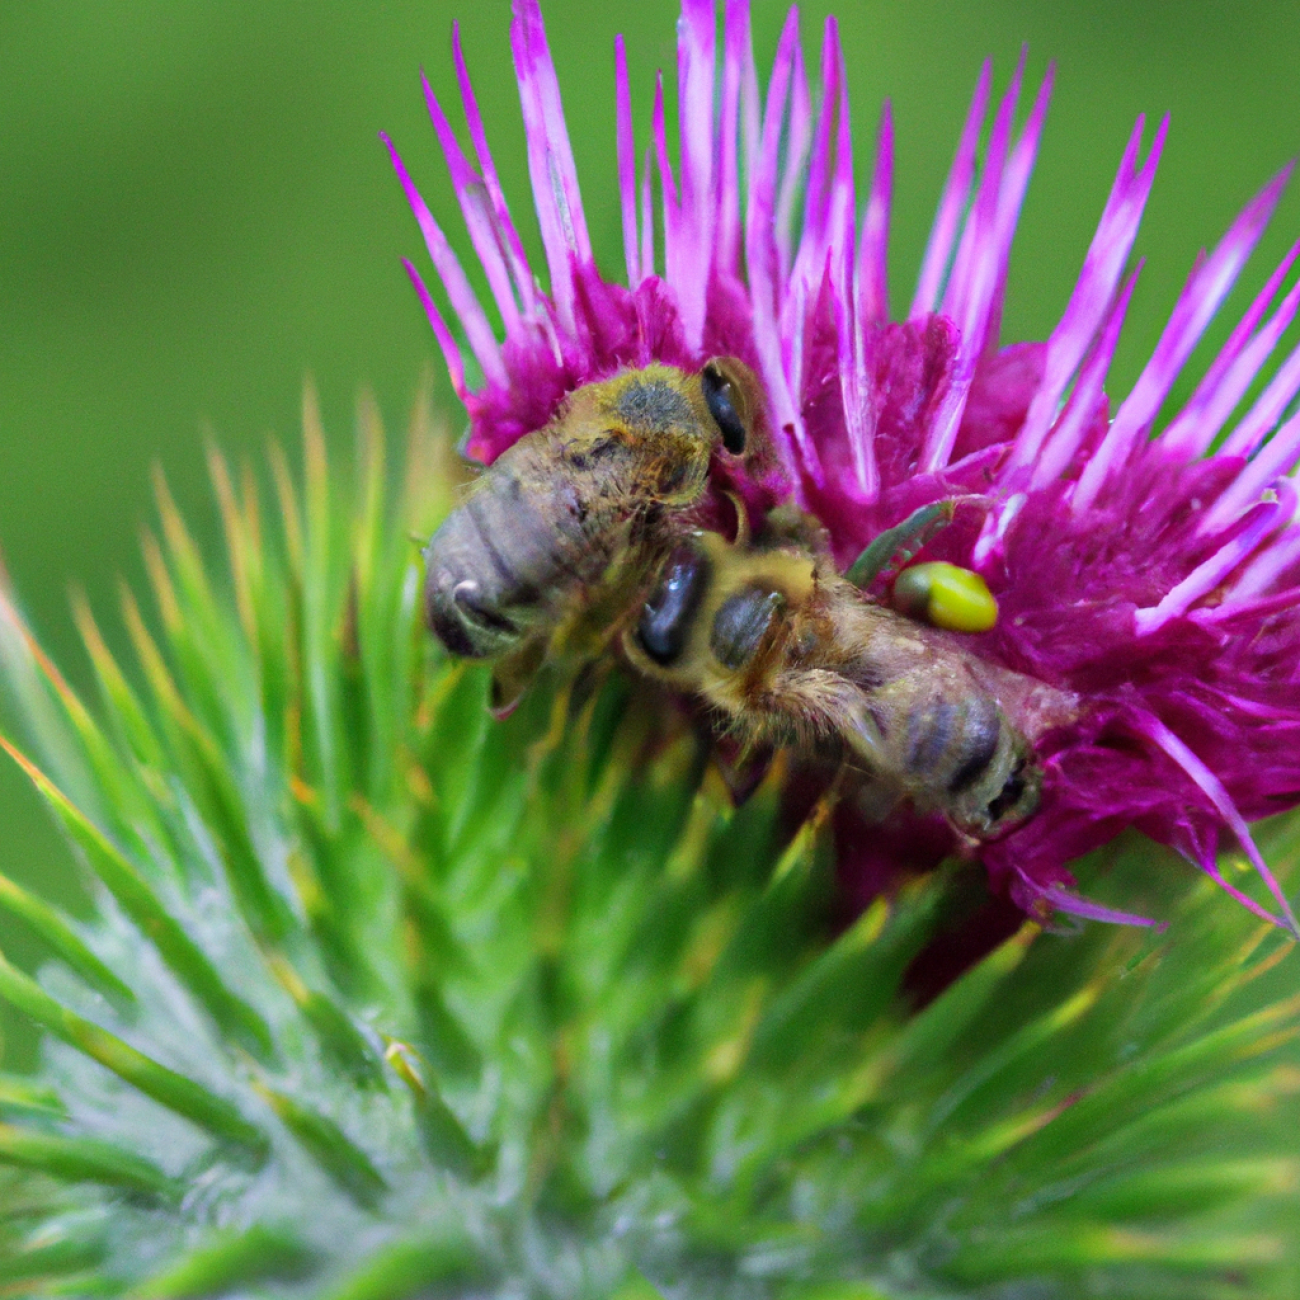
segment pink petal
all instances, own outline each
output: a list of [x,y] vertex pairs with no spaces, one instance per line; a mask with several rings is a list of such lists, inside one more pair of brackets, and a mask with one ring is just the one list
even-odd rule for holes
[[994,349],[997,344],[1011,247],[1028,183],[1034,167],[1055,79],[1055,64],[1050,62],[1024,128],[1017,142],[999,189],[993,253],[997,272],[996,285],[979,341],[979,351]]
[[638,282],[655,274],[655,255],[652,186],[652,163],[651,150],[648,146],[645,154],[640,199],[640,229],[641,233],[640,270]]
[[1121,289],[1103,323],[1097,345],[1083,367],[1067,407],[1047,437],[1046,444],[1034,460],[1030,485],[1033,490],[1041,489],[1061,476],[1072,463],[1092,421],[1102,396],[1105,380],[1118,343],[1126,314],[1143,262],[1139,261],[1132,274]]
[[1300,929],[1289,903],[1250,835],[1247,825],[1218,778],[1166,725],[1153,715],[1144,713],[1132,718],[1132,724],[1180,767],[1206,796],[1237,839],[1242,849],[1280,907],[1281,917],[1269,913],[1242,893],[1227,884],[1212,861],[1197,864],[1252,912],[1290,932],[1294,936],[1300,939]]
[[1183,409],[1160,436],[1162,445],[1191,459],[1204,455],[1214,438],[1246,392],[1295,314],[1299,299],[1294,288],[1265,327],[1251,337],[1300,250],[1298,242],[1289,251],[1236,327]]
[[470,237],[504,322],[508,337],[519,332],[520,316],[503,248],[502,232],[497,228],[486,185],[465,156],[429,83],[422,73],[421,78],[428,110],[446,160]]
[[885,101],[879,129],[875,168],[866,211],[864,215],[857,261],[859,278],[858,323],[860,331],[867,323],[883,323],[888,319],[889,311],[887,260],[893,172],[893,127],[890,101]]
[[536,293],[533,276],[519,236],[510,216],[500,184],[462,51],[458,24],[453,23],[453,53],[466,121],[482,175],[494,210],[498,227],[505,235],[506,246],[517,293],[526,313],[533,311],[536,305]]
[[1108,199],[1067,308],[1049,340],[1042,384],[1031,404],[1011,459],[1011,467],[1035,464],[1062,397],[1102,325],[1135,238],[1155,174],[1167,130],[1168,117],[1162,121],[1140,174],[1136,168],[1145,118],[1139,117],[1126,149]]
[[458,345],[448,329],[420,276],[412,263],[407,259],[401,260],[415,288],[433,332],[443,354],[452,387],[458,398],[464,401],[467,395],[463,362]]
[[986,112],[991,80],[992,61],[986,60],[983,65],[951,169],[948,176],[928,242],[916,291],[909,315],[916,319],[936,309],[949,269],[956,234],[968,201],[974,170],[976,151]]
[[[1103,923],[1141,927],[1154,927],[1159,933],[1168,928],[1168,922],[1158,922],[1151,918],[1106,907],[1066,890],[1057,884],[1042,890],[1040,895],[1056,910]],[[1033,883],[1021,872],[1022,879],[1028,887],[1033,888]]]
[[[811,102],[797,22],[798,11],[792,8],[785,27],[793,30],[792,45],[793,68],[790,72],[790,111],[787,146],[781,152],[783,156],[780,191],[776,203],[774,225],[776,244],[779,256],[779,283],[783,289],[793,263],[795,209],[798,195],[807,177],[807,168],[812,139],[812,123]],[[769,110],[772,104],[771,93],[776,84],[776,65],[769,86]],[[784,90],[780,98],[783,113],[785,96]],[[783,29],[782,45],[786,39]],[[778,45],[778,59],[782,53]]]
[[642,279],[637,218],[636,169],[630,92],[624,40],[620,34],[615,36],[617,150],[619,187],[625,257],[629,288],[635,289]]
[[[730,6],[734,5],[741,16],[736,20],[734,46],[741,61],[741,125],[744,150],[744,168],[747,180],[746,197],[746,211],[758,164],[761,132],[762,105],[749,22],[749,0],[729,0],[728,50],[731,46],[733,28],[730,23]],[[738,239],[744,239],[744,214],[738,218]]]
[[682,272],[679,263],[681,244],[676,232],[681,219],[681,213],[676,182],[668,151],[662,75],[658,73],[652,115],[652,127],[653,145],[659,172],[662,203],[665,275],[669,283],[675,286],[680,282]]
[[677,269],[668,276],[675,288],[688,345],[696,351],[702,344],[708,285],[713,259],[713,219],[714,89],[716,24],[713,0],[683,0],[678,27],[678,111],[681,154],[681,212],[673,234],[679,247],[668,255]]
[[750,291],[755,346],[768,395],[775,432],[793,469],[794,465],[788,438],[802,439],[801,420],[785,369],[781,333],[778,322],[779,298],[782,277],[777,246],[773,234],[783,120],[798,48],[797,12],[789,12],[776,52],[755,164],[751,177],[746,222],[746,266]]
[[1209,258],[1200,264],[1189,279],[1152,356],[1127,399],[1120,408],[1104,440],[1082,474],[1072,502],[1076,514],[1089,508],[1109,475],[1127,460],[1135,443],[1147,433],[1171,385],[1233,284],[1262,234],[1291,172],[1288,166],[1246,207]]
[[1273,482],[1294,467],[1300,456],[1300,413],[1288,421],[1242,470],[1231,484],[1207,510],[1199,530],[1203,535],[1226,527],[1243,511],[1250,507]]
[[809,228],[818,229],[824,222],[833,163],[834,133],[838,107],[841,103],[843,62],[838,40],[838,24],[834,15],[829,15],[824,22],[820,65],[821,105],[817,119],[806,185],[804,222],[805,236]]
[[1054,66],[1050,64],[1024,129],[1009,159],[1006,153],[1024,65],[1023,51],[1017,72],[996,117],[990,147],[990,161],[982,178],[972,217],[968,219],[944,301],[944,310],[954,317],[962,334],[950,389],[927,437],[921,464],[924,472],[935,472],[947,465],[979,357],[993,332],[990,327],[999,310],[1011,244],[1028,180],[1032,171],[1054,79]]
[[970,315],[970,300],[978,295],[979,279],[993,279],[987,254],[993,235],[999,194],[1011,141],[1015,113],[1021,90],[1027,51],[1022,49],[1013,77],[999,105],[984,158],[980,180],[962,232],[951,274],[942,301],[942,311],[960,324]]
[[[1251,563],[1237,580],[1221,605],[1206,613],[1219,618],[1230,617],[1262,598],[1280,576],[1300,561],[1300,529],[1293,525],[1280,533]],[[1290,604],[1300,604],[1300,593],[1296,594]]]
[[[743,84],[748,80],[753,62],[748,0],[726,0],[724,29],[724,49],[719,140],[719,175],[715,178],[716,240],[715,261],[719,270],[729,275],[737,274],[741,235],[740,216],[739,127]],[[746,111],[751,127],[757,101],[746,93]]]
[[858,487],[864,501],[874,501],[879,494],[880,476],[874,448],[875,426],[875,402],[866,361],[868,326],[886,321],[888,316],[887,253],[892,172],[892,120],[888,100],[882,115],[875,171],[857,254],[856,274],[858,279],[854,319],[849,320],[847,307],[840,313],[839,328],[849,333],[851,346],[841,356],[841,380],[846,428]]
[[[808,306],[805,283],[800,279],[794,281],[789,297],[787,314],[791,323],[788,331],[781,340],[781,352],[783,372],[788,377],[789,393],[797,401],[803,393],[803,374],[806,326]],[[808,435],[802,416],[796,411],[795,418],[789,427],[798,461],[819,488],[824,485],[824,479],[816,447]]]
[[1139,636],[1148,635],[1156,631],[1172,619],[1185,613],[1195,602],[1220,585],[1228,575],[1249,557],[1268,534],[1276,529],[1279,523],[1279,504],[1263,503],[1256,508],[1256,516],[1245,528],[1171,589],[1157,606],[1137,609],[1135,616],[1135,628]]
[[1220,447],[1219,454],[1225,456],[1249,456],[1270,431],[1276,428],[1278,422],[1300,388],[1300,346],[1289,356],[1245,416]]
[[574,161],[563,114],[559,88],[537,0],[514,0],[511,41],[524,121],[530,179],[550,275],[551,291],[563,326],[572,331],[574,298],[573,263],[588,264],[592,256]]
[[956,322],[961,337],[948,392],[927,433],[921,461],[921,471],[933,473],[947,464],[961,419],[983,339],[983,325],[997,285],[998,270],[989,252],[994,240],[998,200],[1023,73],[1024,52],[995,118],[982,176],[965,225],[943,299],[942,311]]
[[397,174],[422,232],[428,251],[477,360],[489,382],[506,385],[507,377],[497,340],[453,250],[420,195],[389,138],[381,133],[381,138],[389,150]]

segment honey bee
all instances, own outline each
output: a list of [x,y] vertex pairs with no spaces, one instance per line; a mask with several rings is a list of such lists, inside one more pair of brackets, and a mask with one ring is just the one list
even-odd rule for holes
[[593,656],[664,557],[693,514],[704,505],[717,463],[755,465],[764,456],[763,443],[753,436],[761,418],[758,382],[741,361],[718,357],[693,374],[656,364],[578,388],[548,425],[522,438],[483,472],[426,546],[425,612],[429,629],[455,656],[497,659],[493,705],[504,710],[518,696],[542,661],[559,653]]
[[919,811],[940,813],[967,844],[992,839],[1029,817],[1038,805],[1042,777],[1031,739],[1011,718],[1032,718],[1039,729],[1066,719],[1070,701],[1037,682],[987,663],[960,646],[960,638],[867,599],[853,582],[837,571],[826,548],[808,544],[757,546],[731,543],[714,532],[683,537],[662,569],[660,582],[621,641],[628,660],[644,674],[708,702],[743,746],[791,747],[804,754],[826,753],[846,761],[866,778],[860,788],[878,819],[904,797]]

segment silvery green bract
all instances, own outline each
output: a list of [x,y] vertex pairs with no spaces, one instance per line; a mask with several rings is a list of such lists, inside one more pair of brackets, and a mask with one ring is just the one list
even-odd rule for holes
[[[276,457],[273,493],[212,459],[229,557],[204,558],[164,493],[160,544],[146,546],[156,614],[124,604],[137,662],[119,667],[86,609],[79,614],[100,690],[93,708],[76,697],[4,600],[0,647],[21,736],[7,743],[67,831],[92,880],[95,917],[76,922],[4,878],[0,902],[43,935],[51,955],[34,975],[0,961],[0,993],[45,1030],[39,1073],[0,1079],[0,1286],[6,1295],[753,1298],[855,1300],[871,1297],[1293,1295],[1300,1275],[1296,1202],[1300,1011],[1285,936],[1136,839],[1085,872],[1087,885],[1116,905],[1170,914],[1169,932],[1108,925],[1044,935],[1031,923],[945,988],[984,888],[970,870],[921,880],[843,925],[820,808],[801,828],[781,824],[775,779],[736,811],[692,734],[676,734],[627,682],[613,679],[586,701],[541,689],[504,725],[488,719],[484,673],[445,660],[418,624],[419,565],[407,529],[428,530],[451,495],[445,443],[418,420],[395,500],[376,412],[363,406],[358,472],[331,475],[310,401],[302,483]],[[1261,844],[1285,879],[1300,843],[1285,820],[1262,829]]]

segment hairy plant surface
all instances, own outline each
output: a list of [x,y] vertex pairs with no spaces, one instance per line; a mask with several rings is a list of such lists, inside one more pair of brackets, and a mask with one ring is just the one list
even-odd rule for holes
[[[302,481],[273,456],[274,493],[212,458],[229,557],[203,556],[163,491],[161,543],[146,546],[157,612],[123,606],[137,662],[119,667],[85,608],[78,614],[100,690],[93,707],[77,699],[4,599],[0,646],[18,728],[4,745],[42,793],[86,864],[97,913],[83,924],[1,877],[0,902],[44,936],[50,957],[34,975],[0,959],[0,993],[45,1031],[39,1074],[0,1079],[0,1295],[737,1297],[854,1300],[876,1297],[1294,1296],[1300,1281],[1295,1243],[1300,1006],[1286,936],[1226,901],[1217,886],[1136,837],[1085,869],[1090,887],[1122,906],[1176,917],[1166,934],[1097,925],[1050,935],[1029,924],[923,1006],[915,996],[938,944],[973,921],[982,887],[969,871],[923,878],[844,925],[838,918],[822,807],[793,831],[779,819],[779,772],[735,810],[695,739],[617,675],[596,691],[540,690],[505,724],[487,717],[485,673],[444,660],[418,625],[419,564],[408,531],[426,532],[451,500],[445,443],[418,417],[397,493],[376,412],[363,406],[358,472],[332,479],[310,399]],[[1277,821],[1260,838],[1278,875],[1292,878],[1300,827]]]

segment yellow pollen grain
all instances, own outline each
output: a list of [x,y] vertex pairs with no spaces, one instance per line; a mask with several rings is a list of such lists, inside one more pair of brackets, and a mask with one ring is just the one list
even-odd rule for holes
[[962,633],[979,633],[989,631],[996,625],[998,614],[997,602],[982,577],[973,571],[945,562],[932,562],[914,566],[905,572],[911,583],[929,590],[925,607],[927,620],[937,627]]

